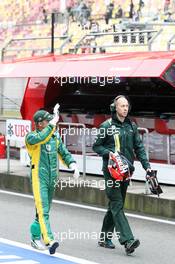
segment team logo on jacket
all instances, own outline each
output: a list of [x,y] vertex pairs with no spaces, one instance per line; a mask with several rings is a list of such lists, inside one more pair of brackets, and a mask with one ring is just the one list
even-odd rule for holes
[[51,145],[50,144],[46,144],[46,149],[49,153],[51,150]]

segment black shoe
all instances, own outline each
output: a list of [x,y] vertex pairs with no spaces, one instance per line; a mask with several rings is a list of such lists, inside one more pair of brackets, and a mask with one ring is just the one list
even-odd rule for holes
[[99,241],[98,244],[99,246],[111,249],[114,249],[115,247],[115,246],[112,242],[111,240],[107,240],[103,241]]
[[58,241],[54,240],[53,241],[52,240],[48,246],[49,252],[51,254],[55,254],[56,249],[60,246],[59,245]]
[[139,248],[140,242],[138,239],[132,239],[134,240],[127,241],[125,244],[125,250],[127,255],[128,255],[134,252],[134,251],[138,246]]

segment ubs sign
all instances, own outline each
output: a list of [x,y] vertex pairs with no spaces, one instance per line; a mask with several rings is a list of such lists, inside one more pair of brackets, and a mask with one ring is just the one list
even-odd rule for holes
[[9,140],[13,140],[20,141],[24,142],[26,134],[31,131],[31,121],[27,120],[12,119],[8,119],[6,122],[6,139]]

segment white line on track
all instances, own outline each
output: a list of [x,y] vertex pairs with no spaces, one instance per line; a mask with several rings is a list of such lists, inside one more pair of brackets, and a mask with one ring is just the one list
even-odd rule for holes
[[64,260],[62,259],[74,262],[80,264],[99,264],[99,263],[91,261],[86,260],[81,258],[74,257],[67,255],[59,253],[55,253],[53,256],[50,256],[50,255],[48,251],[39,251],[35,249],[34,249],[30,246],[22,243],[9,240],[2,238],[0,238],[0,243],[4,243],[10,245],[15,246],[32,251],[34,251],[38,253],[48,255],[51,257],[55,257]]
[[[53,203],[58,204],[70,206],[79,208],[91,210],[95,211],[106,212],[106,209],[101,208],[97,207],[90,206],[74,203],[62,201],[59,201],[54,199],[53,202]],[[175,225],[175,221],[160,219],[162,218],[157,218],[144,216],[136,214],[128,213],[125,214],[129,217],[130,217],[134,218],[139,219],[150,221],[157,222],[165,224]],[[9,191],[1,190],[0,189],[0,193],[8,194],[11,195],[21,197],[32,199],[33,199],[33,196],[31,195],[18,193]]]

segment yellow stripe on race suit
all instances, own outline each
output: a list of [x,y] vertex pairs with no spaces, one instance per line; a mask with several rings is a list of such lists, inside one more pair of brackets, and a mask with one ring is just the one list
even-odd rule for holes
[[[39,146],[46,143],[47,142],[48,142],[54,133],[55,132],[55,128],[53,128],[51,132],[46,138],[46,139],[33,145],[28,143],[26,138],[25,141],[25,142],[28,153],[31,159],[33,156],[33,152],[35,156],[35,151],[37,151],[38,146]],[[35,130],[34,132],[36,132]]]
[[[36,146],[37,146],[47,143],[50,139],[54,133],[55,132],[55,128],[53,128],[49,135],[43,140],[37,143],[33,144],[29,144],[26,137],[25,141],[26,147],[28,151],[30,157],[31,155],[31,158],[34,150],[35,152]],[[33,132],[31,133],[36,133],[36,137],[37,135],[36,130]]]
[[120,151],[120,147],[119,134],[114,134],[114,138],[115,148],[115,152]]
[[[113,135],[114,139],[115,148],[115,152],[120,151],[120,145],[119,134],[117,133]],[[112,118],[109,118],[108,121],[111,126],[112,123]]]
[[45,224],[45,221],[43,215],[42,199],[41,198],[40,187],[39,170],[40,149],[40,146],[39,145],[36,149],[35,147],[35,155],[33,155],[32,164],[35,164],[35,168],[32,171],[32,180],[33,194],[35,199],[35,203],[39,219],[39,222],[41,230],[43,237],[44,242],[45,244],[49,244],[50,242],[50,238],[48,237],[47,228]]

